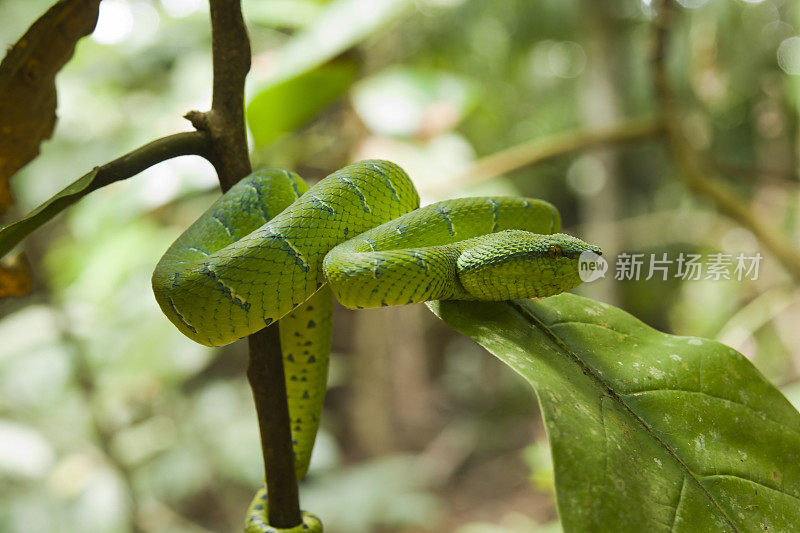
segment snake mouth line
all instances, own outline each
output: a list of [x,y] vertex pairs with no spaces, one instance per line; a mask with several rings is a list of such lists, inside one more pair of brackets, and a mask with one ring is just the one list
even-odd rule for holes
[[[498,266],[520,261],[535,259],[548,259],[547,251],[522,251],[503,256],[499,256],[478,264],[470,265],[461,269],[464,272],[469,272],[492,266]],[[562,259],[573,261],[579,259],[579,254],[571,254],[562,255]],[[563,276],[552,276],[557,278]],[[577,267],[575,271],[577,274]],[[570,275],[568,273],[564,275]]]

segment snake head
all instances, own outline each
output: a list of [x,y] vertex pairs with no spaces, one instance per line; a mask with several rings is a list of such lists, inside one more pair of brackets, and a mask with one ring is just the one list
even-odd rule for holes
[[581,254],[588,251],[601,256],[601,249],[570,235],[560,234],[541,235],[519,230],[507,230],[462,242],[462,252],[456,261],[459,280],[471,299],[489,301],[494,301],[551,296],[572,289],[580,284],[579,265]]

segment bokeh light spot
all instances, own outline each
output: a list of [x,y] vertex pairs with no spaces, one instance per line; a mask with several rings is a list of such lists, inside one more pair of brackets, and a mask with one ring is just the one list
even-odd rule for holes
[[705,4],[708,0],[678,0],[678,3],[682,5],[683,7],[692,9],[700,7]]
[[127,2],[116,0],[106,0],[100,4],[98,21],[95,29],[92,35],[92,39],[101,44],[115,44],[121,42],[131,35],[133,29],[134,21],[133,14]]
[[587,59],[583,48],[577,43],[570,41],[562,41],[553,43],[548,52],[548,66],[553,75],[562,78],[574,78],[580,75],[584,71]]
[[578,158],[568,168],[566,177],[568,186],[577,194],[584,197],[589,197],[597,195],[605,186],[607,179],[607,172],[601,160],[594,156],[590,155],[585,155]]
[[200,9],[203,0],[161,0],[161,5],[165,12],[172,17],[176,18],[180,18],[188,16]]
[[800,37],[795,36],[784,40],[779,46],[777,52],[777,58],[778,64],[783,71],[791,75],[800,75]]

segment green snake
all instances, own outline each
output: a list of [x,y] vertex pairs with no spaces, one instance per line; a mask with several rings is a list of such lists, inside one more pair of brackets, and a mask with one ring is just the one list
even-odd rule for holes
[[[354,163],[330,175],[309,188],[297,174],[281,169],[257,170],[227,191],[170,246],[156,267],[152,280],[155,297],[163,312],[181,332],[198,343],[211,346],[225,345],[279,321],[297,478],[306,474],[318,426],[325,392],[332,326],[332,296],[347,308],[377,307],[446,299],[495,301],[555,295],[579,285],[578,257],[587,250],[600,254],[600,249],[560,232],[560,216],[552,205],[542,200],[508,197],[481,197],[447,200],[420,208],[418,192],[404,170],[389,161],[371,160]],[[289,530],[268,526],[266,491],[262,488],[249,506],[247,532],[319,532],[323,530],[317,517],[305,512],[303,524]]]

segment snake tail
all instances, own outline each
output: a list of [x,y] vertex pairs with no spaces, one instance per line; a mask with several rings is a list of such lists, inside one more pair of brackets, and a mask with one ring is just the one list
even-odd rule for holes
[[266,487],[262,486],[253,499],[247,511],[245,526],[245,533],[323,533],[323,526],[319,518],[308,512],[302,510],[302,521],[299,525],[289,528],[278,528],[270,525],[268,518],[268,500]]
[[303,304],[278,322],[291,427],[292,442],[295,459],[295,469],[298,480],[302,479],[307,472],[322,412],[326,389],[331,341],[333,306],[333,297],[329,288],[325,286]]

